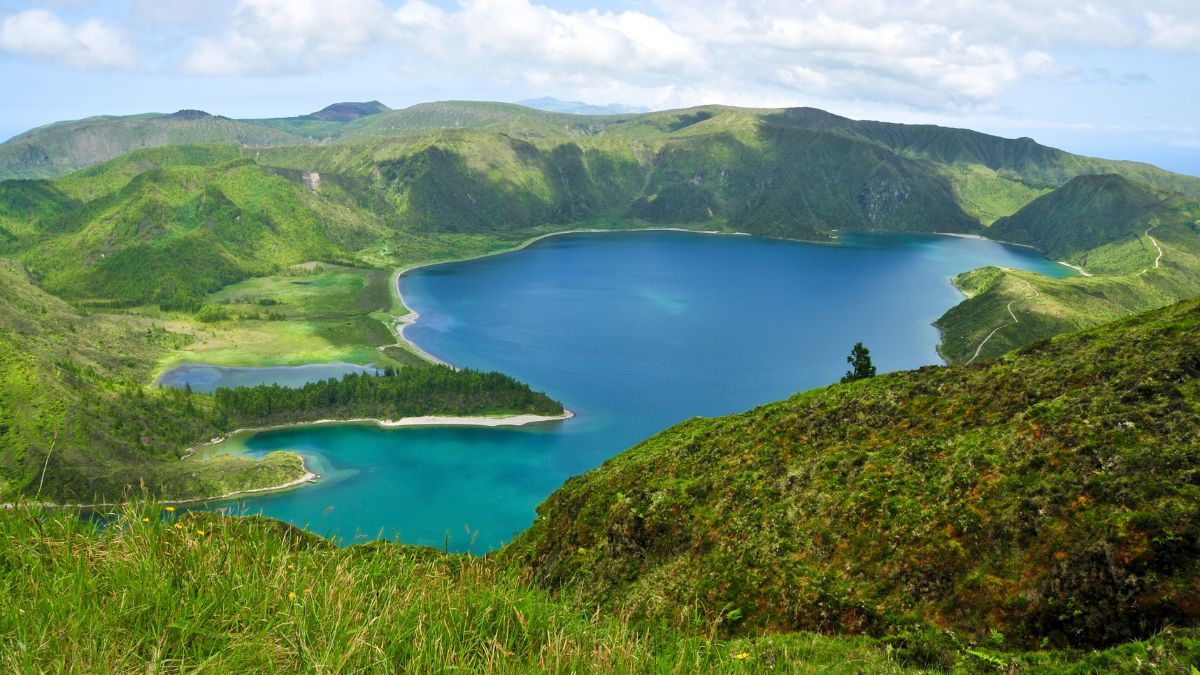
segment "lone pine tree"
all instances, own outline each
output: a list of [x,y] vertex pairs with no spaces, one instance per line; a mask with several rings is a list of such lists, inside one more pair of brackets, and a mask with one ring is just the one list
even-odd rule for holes
[[876,369],[872,363],[869,351],[861,342],[857,342],[846,360],[850,364],[852,369],[846,372],[841,379],[841,383],[845,383],[876,376]]

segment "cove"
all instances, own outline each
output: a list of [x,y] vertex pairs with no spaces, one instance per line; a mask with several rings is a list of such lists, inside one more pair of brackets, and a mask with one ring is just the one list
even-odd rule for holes
[[554,236],[512,253],[422,268],[400,278],[404,300],[420,317],[404,335],[426,351],[457,366],[503,371],[560,400],[577,416],[567,421],[522,428],[415,428],[388,430],[362,425],[301,427],[250,434],[234,439],[234,450],[258,456],[280,448],[300,452],[323,479],[313,486],[214,506],[282,519],[347,544],[380,537],[456,551],[486,552],[501,546],[533,522],[536,505],[565,481],[684,418],[730,414],[836,381],[846,369],[845,356],[857,340],[866,343],[880,372],[938,363],[938,333],[931,323],[963,297],[949,282],[954,275],[983,265],[1001,265],[1065,277],[1072,272],[1026,249],[989,241],[943,236],[895,234],[843,234],[838,246],[741,237],[653,231]]

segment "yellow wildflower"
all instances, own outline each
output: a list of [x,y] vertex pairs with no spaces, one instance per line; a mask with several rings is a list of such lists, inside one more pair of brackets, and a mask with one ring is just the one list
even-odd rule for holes
[[294,601],[297,597],[295,592],[294,591],[290,592],[289,592],[288,596],[289,600]]
[[201,530],[198,530],[197,533],[198,536],[203,536],[205,535],[205,531]]
[[746,652],[742,652],[734,656],[735,659],[740,660],[745,660],[750,655]]
[[173,506],[168,506],[164,509],[168,512],[173,512],[177,509]]
[[143,523],[149,523],[150,521],[151,520],[147,517],[143,517],[142,520]]
[[178,530],[182,530],[183,529],[183,525],[178,523],[176,523],[174,527]]

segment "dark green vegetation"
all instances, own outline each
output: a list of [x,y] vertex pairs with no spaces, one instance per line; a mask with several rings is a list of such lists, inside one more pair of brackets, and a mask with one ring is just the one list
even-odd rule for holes
[[1090,647],[1143,638],[1166,626],[1195,626],[1200,613],[1200,301],[1190,301],[1066,337],[1041,342],[990,363],[896,373],[812,391],[732,417],[690,420],[650,439],[566,484],[539,507],[539,519],[501,554],[531,570],[533,580],[563,598],[665,623],[693,614],[722,624],[732,634],[790,630],[886,635],[900,649],[939,660],[956,641],[1000,635],[995,642],[1026,648],[1048,645]]
[[841,379],[841,383],[847,383],[876,376],[876,369],[871,360],[869,351],[860,341],[853,346],[851,353],[846,360],[851,368]]
[[501,373],[453,369],[440,365],[427,368],[406,368],[383,375],[349,373],[340,380],[330,379],[293,388],[268,385],[230,389],[222,388],[214,392],[215,412],[238,426],[264,423],[271,424],[327,418],[348,418],[365,416],[383,419],[431,415],[452,411],[459,415],[520,414],[562,415],[563,405]]
[[[1071,256],[1112,243],[1138,237],[1148,228],[1166,224],[1171,220],[1185,223],[1200,214],[1189,214],[1187,200],[1176,194],[1134,182],[1115,174],[1078,176],[1059,189],[1035,200],[1012,216],[1002,218],[993,224],[988,232],[989,236],[1002,240],[1031,245],[1055,259],[1071,260]],[[1086,265],[1086,254],[1078,260]]]
[[1200,302],[1194,301],[1033,347],[982,366],[920,369],[812,391],[741,415],[682,423],[565,485],[542,506],[536,526],[499,554],[482,559],[381,542],[343,548],[275,521],[127,507],[101,530],[89,520],[25,507],[0,512],[0,662],[6,670],[228,671],[709,672],[1027,672],[1064,673],[1124,672],[1185,673],[1200,657],[1200,556],[1200,483],[1197,479],[1200,423]]
[[90,201],[41,228],[20,244],[21,256],[44,289],[68,298],[119,306],[153,303],[166,310],[197,310],[205,295],[233,282],[278,271],[286,265],[317,258],[333,262],[352,259],[353,251],[377,239],[381,233],[378,223],[364,214],[351,212],[312,195],[302,187],[267,172],[250,159],[199,166],[169,166],[141,172],[120,187]]
[[[271,390],[229,400],[219,408],[211,396],[148,387],[149,376],[161,356],[192,341],[192,336],[173,332],[163,322],[139,317],[83,314],[35,286],[18,264],[0,258],[0,503],[19,495],[59,501],[91,501],[117,498],[127,491],[143,491],[169,498],[209,497],[243,489],[283,484],[303,473],[298,457],[278,452],[258,462],[230,455],[207,459],[191,456],[188,448],[231,430],[230,425],[259,426],[274,422],[314,420],[335,413],[358,417],[413,410],[415,414],[470,414],[520,412],[561,408],[503,376],[445,369],[404,369],[394,378],[354,380],[355,392],[341,392],[340,383],[306,389],[333,395],[327,406]],[[263,399],[272,402],[261,413],[240,407],[258,405]]]

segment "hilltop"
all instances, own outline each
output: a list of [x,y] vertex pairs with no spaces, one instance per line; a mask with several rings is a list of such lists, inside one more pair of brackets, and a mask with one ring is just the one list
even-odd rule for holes
[[252,147],[293,143],[298,140],[291,135],[253,122],[234,120],[198,111],[184,110],[173,114],[155,113],[122,117],[104,116],[51,124],[21,134],[0,145],[0,180],[12,178],[53,178],[100,163],[139,148],[204,143],[232,143]]

